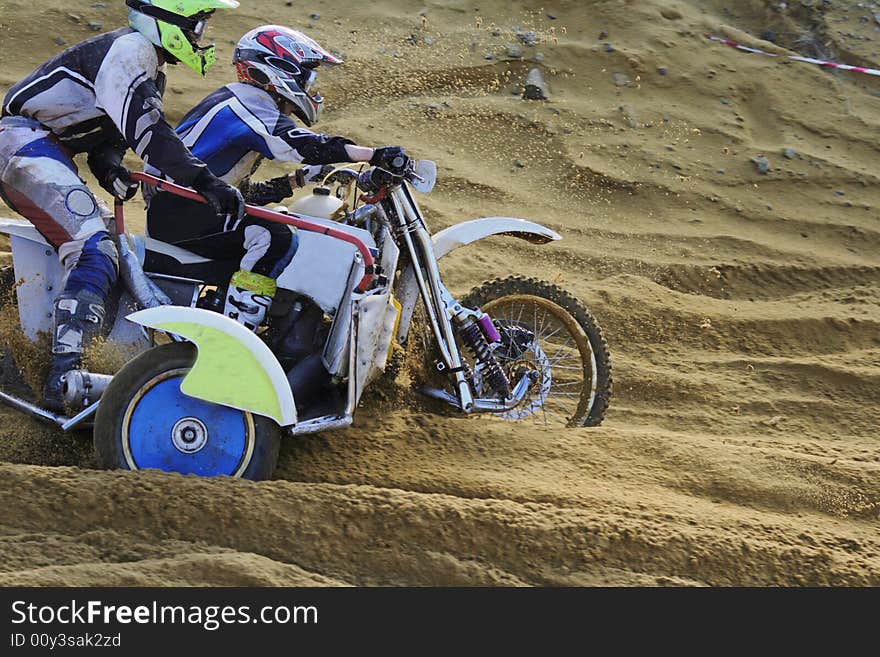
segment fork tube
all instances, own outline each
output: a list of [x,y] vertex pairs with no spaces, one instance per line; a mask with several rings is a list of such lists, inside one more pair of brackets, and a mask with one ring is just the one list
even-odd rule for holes
[[[414,274],[423,300],[425,304],[434,333],[446,364],[451,367],[457,367],[453,363],[452,355],[448,348],[439,324],[437,310],[438,310],[434,303],[434,299],[427,287],[421,265],[421,256],[415,247],[408,231],[404,225],[402,232],[407,248],[411,255]],[[392,195],[396,210],[403,224],[403,215],[400,205]]]
[[[408,203],[403,204],[404,210],[409,221],[419,226],[416,234],[424,253],[428,269],[428,281],[430,282],[433,294],[439,305],[444,296],[443,292],[445,288],[442,289],[441,278],[438,265],[433,253],[433,245],[431,241],[427,230],[419,214],[416,209],[415,201],[408,192],[408,190],[402,189]],[[451,333],[451,324],[449,330]]]
[[[391,193],[391,199],[395,207],[402,230],[403,236],[412,257],[414,273],[427,309],[435,336],[447,365],[453,368],[462,408],[466,412],[473,410],[473,397],[472,392],[461,368],[462,362],[448,314],[443,303],[439,283],[439,272],[430,242],[426,237],[427,231],[407,199],[407,203],[402,203],[399,197],[401,188],[399,187]],[[420,249],[416,249],[409,230],[407,219],[414,225]],[[427,287],[421,264],[423,258],[427,264],[427,276],[430,287],[430,293]]]

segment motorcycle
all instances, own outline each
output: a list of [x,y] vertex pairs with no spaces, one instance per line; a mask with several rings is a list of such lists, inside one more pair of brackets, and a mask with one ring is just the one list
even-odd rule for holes
[[[399,352],[421,364],[412,378],[420,392],[453,413],[490,415],[511,422],[533,420],[555,426],[595,426],[601,423],[610,401],[612,382],[609,349],[598,322],[578,300],[552,283],[515,275],[487,281],[459,300],[444,286],[437,263],[454,250],[494,235],[512,236],[539,245],[562,239],[557,233],[534,222],[506,217],[489,217],[460,223],[431,235],[415,196],[434,189],[437,165],[427,160],[410,163],[401,174],[373,167],[360,171],[338,167],[320,185],[336,185],[334,199],[351,199],[330,216],[316,217],[248,205],[250,215],[287,224],[298,231],[299,250],[281,276],[266,325],[255,332],[222,313],[227,282],[239,262],[210,260],[177,246],[125,231],[121,201],[116,206],[116,235],[122,281],[114,321],[108,323],[107,340],[137,353],[114,376],[77,370],[64,377],[68,415],[56,414],[7,391],[0,391],[0,401],[64,429],[92,428],[95,451],[104,467],[134,470],[151,468],[186,474],[264,479],[273,475],[282,438],[348,427],[367,387],[399,368]],[[52,301],[64,277],[54,251],[27,220],[0,220],[0,232],[10,235],[20,324],[30,340],[52,328]],[[195,191],[137,172],[141,184],[204,202]]]

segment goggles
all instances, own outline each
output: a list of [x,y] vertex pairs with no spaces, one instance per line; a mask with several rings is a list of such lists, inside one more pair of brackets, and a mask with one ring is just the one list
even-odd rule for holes
[[264,62],[275,69],[288,75],[290,79],[294,80],[304,91],[308,92],[317,78],[317,71],[313,68],[308,67],[304,64],[300,66],[282,58],[269,56],[262,58]]
[[185,31],[190,33],[194,38],[196,42],[200,41],[204,35],[206,31],[208,22],[207,19],[201,19],[196,22],[193,31],[185,30]]
[[148,4],[142,0],[126,0],[126,4],[129,8],[156,19],[176,26],[189,35],[193,35],[197,41],[202,38],[206,30],[207,24],[207,20],[213,12],[213,10],[192,16],[183,16],[161,8]]

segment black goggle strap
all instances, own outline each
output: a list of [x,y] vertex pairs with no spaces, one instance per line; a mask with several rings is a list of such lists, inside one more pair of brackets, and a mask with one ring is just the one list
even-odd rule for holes
[[142,0],[126,0],[126,5],[130,8],[134,10],[156,19],[176,26],[187,32],[197,33],[200,27],[205,28],[203,23],[214,11],[203,12],[190,17],[182,16],[158,7],[148,4]]

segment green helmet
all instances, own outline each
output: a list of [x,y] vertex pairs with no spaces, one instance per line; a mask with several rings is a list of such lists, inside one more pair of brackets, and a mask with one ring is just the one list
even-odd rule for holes
[[148,40],[191,68],[203,76],[215,61],[215,46],[200,47],[199,41],[204,34],[207,20],[216,9],[237,8],[240,3],[236,0],[125,0],[129,10],[129,20],[131,27],[145,36]]

